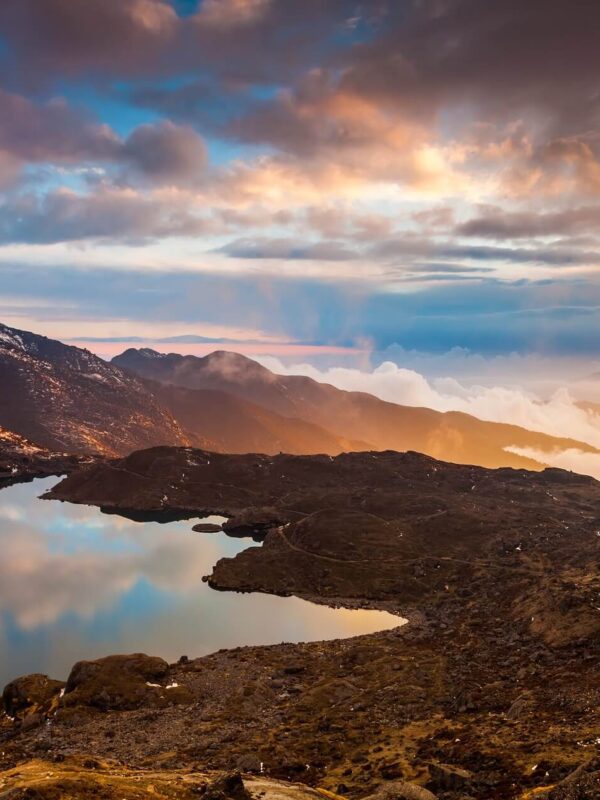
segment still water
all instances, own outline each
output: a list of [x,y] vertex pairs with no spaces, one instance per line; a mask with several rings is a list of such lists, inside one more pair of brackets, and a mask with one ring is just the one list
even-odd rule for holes
[[[13,677],[37,671],[64,679],[75,661],[126,652],[144,652],[174,661],[183,654],[194,657],[228,647],[341,638],[398,626],[403,620],[386,612],[333,609],[296,599],[263,595],[214,592],[201,580],[221,557],[231,557],[252,544],[251,540],[231,538],[224,534],[192,533],[196,519],[171,523],[136,522],[114,515],[104,515],[96,508],[36,499],[59,479],[49,478],[0,490],[0,690]],[[205,521],[221,522],[222,518],[209,518]]]

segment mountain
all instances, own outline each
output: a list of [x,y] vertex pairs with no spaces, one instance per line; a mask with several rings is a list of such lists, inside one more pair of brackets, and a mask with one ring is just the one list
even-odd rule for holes
[[571,448],[595,452],[589,445],[535,433],[517,427],[482,421],[468,415],[395,405],[365,393],[347,392],[303,376],[278,376],[254,361],[238,354],[220,351],[203,358],[173,354],[163,355],[148,349],[126,351],[109,363],[88,351],[0,324],[0,426],[54,452],[125,455],[134,450],[163,444],[201,447],[219,452],[246,452],[336,455],[344,451],[369,450],[414,450],[450,461],[483,465],[539,468],[538,462],[505,451],[510,446],[546,451]]
[[0,384],[3,388],[0,406],[0,425],[24,436],[49,449],[70,452],[126,453],[141,446],[171,443],[187,444],[187,439],[173,417],[148,391],[143,381],[102,360],[88,351],[31,333],[10,328],[0,324]]
[[306,420],[284,416],[230,393],[214,389],[198,390],[150,381],[148,385],[152,392],[176,418],[193,444],[219,452],[240,453],[257,452],[269,454],[284,452],[295,454],[314,454],[323,453],[335,455],[345,451],[370,449],[370,444],[337,436],[324,428]]
[[505,466],[539,468],[538,462],[507,452],[508,447],[530,448],[545,452],[575,448],[590,452],[597,452],[588,445],[568,439],[561,439],[511,425],[484,421],[460,412],[441,413],[430,409],[404,406],[384,401],[366,393],[345,391],[303,376],[287,376],[277,375],[251,359],[235,353],[219,351],[203,357],[162,354],[147,348],[137,349],[131,348],[113,359],[112,363],[141,376],[175,386],[203,390],[214,390],[244,399],[284,417],[307,420],[347,440],[362,440],[371,450],[415,450],[446,461],[477,464],[488,467]]
[[335,435],[312,422],[287,418],[232,394],[211,390],[201,391],[170,386],[146,379],[108,363],[86,350],[0,324],[0,426],[30,439],[49,450],[112,455],[124,455],[136,449],[161,444],[200,446],[218,451],[241,452],[257,451],[272,454],[280,452],[336,454],[348,449],[364,449],[365,445]]

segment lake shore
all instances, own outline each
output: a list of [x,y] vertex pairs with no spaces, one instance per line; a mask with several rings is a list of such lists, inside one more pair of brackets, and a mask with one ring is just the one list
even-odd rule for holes
[[[244,514],[244,525],[276,522],[263,543],[217,564],[209,581],[220,588],[316,596],[323,602],[394,608],[412,621],[399,629],[331,642],[239,648],[156,666],[157,676],[148,680],[144,659],[124,669],[122,659],[77,668],[62,697],[60,687],[2,723],[4,769],[36,757],[63,760],[92,754],[140,768],[260,771],[261,762],[270,777],[296,781],[358,798],[389,782],[404,780],[427,786],[437,797],[511,800],[545,788],[549,797],[568,797],[559,786],[577,768],[585,782],[592,773],[599,726],[597,575],[598,482],[553,469],[542,473],[458,467],[411,454],[357,454],[338,463],[329,459],[241,456],[212,458],[200,451],[160,448],[75,473],[50,494],[56,498],[149,510],[168,493],[168,510],[190,505],[192,495],[199,510]],[[183,473],[191,478],[167,491]],[[257,470],[274,476],[257,481]],[[252,494],[252,513],[243,503]],[[337,521],[327,509],[340,508]],[[287,511],[303,516],[286,520]]]

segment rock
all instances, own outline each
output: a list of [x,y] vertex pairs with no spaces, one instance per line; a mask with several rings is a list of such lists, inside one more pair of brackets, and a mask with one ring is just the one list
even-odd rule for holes
[[395,781],[381,785],[374,793],[364,800],[436,800],[436,796],[432,792],[425,788],[416,784],[404,781]]
[[523,696],[520,696],[513,702],[508,710],[507,709],[506,716],[506,720],[515,720],[519,718],[527,708],[528,702],[527,697]]
[[600,797],[600,759],[597,759],[587,764],[582,765],[569,775],[550,791],[547,796],[547,800],[595,800]]
[[229,519],[222,525],[222,530],[230,535],[239,536],[264,537],[269,530],[282,524],[284,520],[280,511],[271,507],[249,507],[239,512],[236,516]]
[[247,773],[261,773],[261,760],[257,756],[248,754],[243,756],[238,759],[236,766],[239,771]]
[[285,666],[283,670],[284,674],[289,675],[295,675],[300,674],[305,671],[305,666],[298,664],[292,665]]
[[11,682],[5,687],[2,697],[4,709],[9,716],[17,716],[29,710],[39,708],[49,703],[65,686],[64,682],[51,679],[41,674],[32,674],[17,679]]
[[240,772],[231,772],[220,777],[207,786],[203,796],[207,800],[251,800],[251,796],[245,788]]
[[94,661],[82,661],[75,664],[69,676],[65,691],[65,704],[90,706],[104,710],[129,710],[146,707],[156,708],[183,703],[193,702],[193,695],[184,687],[175,687],[168,689],[163,685],[169,669],[168,665],[163,659],[142,654],[111,656]]
[[43,716],[38,713],[30,713],[25,716],[22,721],[21,727],[23,731],[30,730],[34,728],[39,726],[43,721]]
[[192,527],[192,531],[196,532],[205,533],[212,533],[221,532],[223,529],[221,525],[210,523],[198,523]]
[[455,766],[439,763],[435,763],[430,765],[429,769],[431,777],[431,782],[435,789],[454,791],[461,791],[466,790],[470,787],[472,779],[472,774],[468,771]]

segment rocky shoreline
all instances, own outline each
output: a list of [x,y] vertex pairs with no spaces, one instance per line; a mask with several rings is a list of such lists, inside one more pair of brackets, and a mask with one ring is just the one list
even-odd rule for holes
[[52,498],[150,514],[190,512],[227,515],[230,530],[262,537],[265,543],[217,563],[208,581],[216,589],[294,594],[334,605],[392,610],[410,619],[409,625],[376,634],[331,642],[240,648],[171,664],[146,656],[121,656],[75,665],[66,684],[35,676],[19,680],[5,691],[0,768],[6,771],[41,759],[51,771],[55,764],[79,764],[83,776],[113,767],[83,768],[81,759],[93,755],[97,761],[132,770],[168,772],[175,791],[183,773],[239,772],[303,784],[354,799],[382,791],[386,797],[497,800],[540,797],[561,800],[599,797],[600,663],[599,573],[600,483],[561,471],[490,470],[446,464],[412,453],[359,453],[336,457],[222,456],[185,448],[153,448],[122,459],[90,465],[75,471],[48,494]]
[[53,452],[39,446],[20,436],[0,427],[0,489],[17,483],[30,481],[34,479],[68,474],[80,466],[89,465],[97,459],[93,457]]

